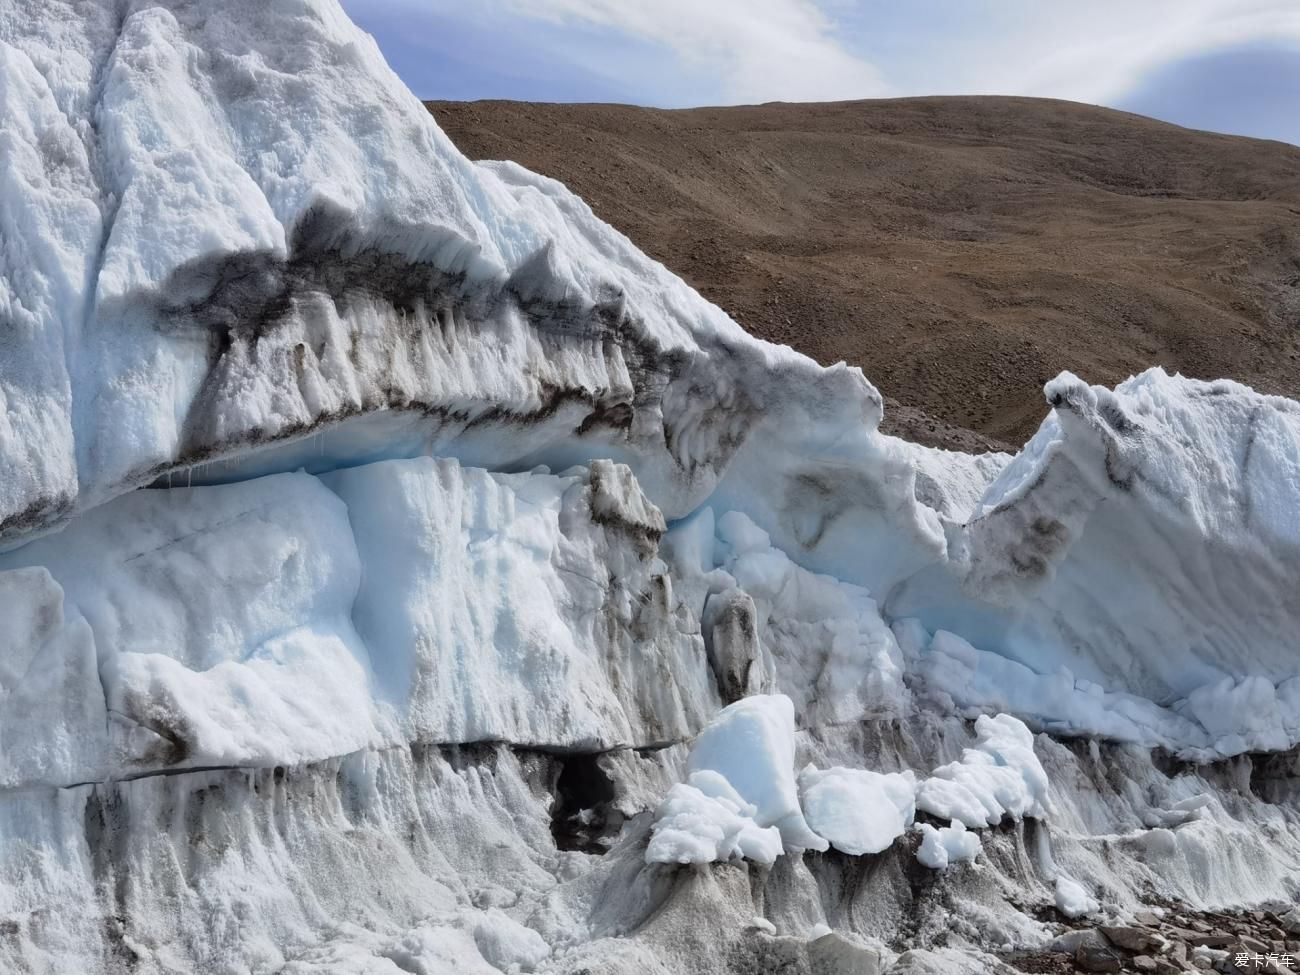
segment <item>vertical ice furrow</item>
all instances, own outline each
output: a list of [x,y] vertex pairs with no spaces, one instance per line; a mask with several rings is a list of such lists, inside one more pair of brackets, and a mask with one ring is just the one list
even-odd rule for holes
[[66,518],[76,503],[79,470],[73,408],[76,385],[69,370],[79,338],[85,286],[99,219],[98,203],[89,194],[89,160],[79,135],[60,110],[48,81],[24,49],[0,39],[0,138],[5,164],[0,170],[0,325],[4,334],[0,362],[0,530],[11,534],[44,527]]

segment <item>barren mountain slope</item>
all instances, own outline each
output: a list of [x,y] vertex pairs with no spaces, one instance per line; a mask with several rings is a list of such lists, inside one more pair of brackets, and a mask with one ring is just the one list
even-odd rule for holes
[[1300,149],[1289,145],[1192,131],[1133,115],[1061,101],[981,96],[662,111],[615,105],[555,105],[506,102],[430,103],[433,114],[461,149],[474,158],[509,158],[565,182],[608,220],[761,337],[790,344],[827,364],[842,359],[861,366],[882,392],[910,409],[893,409],[895,427],[932,442],[969,446],[973,441],[945,424],[1017,444],[1033,431],[1043,413],[1042,382],[1065,368],[1094,383],[1112,384],[1153,363],[1200,378],[1233,377],[1268,392],[1300,395]]

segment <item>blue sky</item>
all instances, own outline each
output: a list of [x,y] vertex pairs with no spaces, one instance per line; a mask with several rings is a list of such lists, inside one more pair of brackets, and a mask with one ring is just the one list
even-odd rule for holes
[[1300,143],[1300,2],[1294,0],[958,0],[342,0],[353,19],[375,36],[390,63],[416,93],[425,98],[506,98],[543,101],[617,101],[661,107],[936,94],[1011,94],[1066,98],[1131,110],[1184,125]]

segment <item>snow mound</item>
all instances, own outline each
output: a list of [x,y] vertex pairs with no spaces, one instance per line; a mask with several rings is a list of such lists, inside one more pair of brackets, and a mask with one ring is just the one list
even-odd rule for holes
[[972,828],[998,824],[1005,816],[1019,819],[1024,817],[1045,818],[1052,810],[1046,773],[1034,752],[1032,734],[1024,724],[1010,715],[1001,714],[995,716],[981,715],[976,722],[977,745],[964,750],[961,760],[937,768],[917,786],[916,805],[919,810]]
[[820,771],[808,765],[799,775],[799,784],[803,806],[810,827],[838,850],[851,855],[876,854],[886,849],[911,826],[915,813],[916,778],[913,772],[881,773],[863,769],[832,768]]
[[795,746],[794,708],[792,702],[783,695],[750,696],[723,709],[693,742],[687,767],[692,776],[701,772],[710,772],[722,778],[744,802],[754,808],[753,819],[761,827],[776,826],[786,848],[825,850],[828,844],[809,828],[800,806],[794,770]]
[[922,836],[922,841],[917,853],[917,859],[922,865],[935,870],[942,870],[959,863],[974,861],[981,851],[982,843],[978,834],[968,831],[966,826],[959,820],[954,820],[949,826],[937,828],[927,823],[918,824],[918,829]]
[[[961,761],[940,766],[921,780],[911,769],[888,773],[837,766],[821,770],[809,764],[798,775],[796,796],[787,758],[794,758],[793,704],[783,695],[749,697],[724,709],[693,743],[687,765],[688,779],[673,786],[657,810],[646,862],[704,863],[743,857],[768,864],[784,851],[833,848],[854,857],[884,852],[912,826],[917,810],[952,821],[940,831],[921,823],[923,864],[937,868],[973,858],[980,848],[979,836],[966,830],[996,825],[1004,819],[1045,818],[1053,814],[1046,772],[1034,752],[1033,734],[1012,715],[982,716],[976,723],[976,746],[965,750]],[[761,828],[778,828],[775,847]]]
[[1065,917],[1073,919],[1096,913],[1100,906],[1097,900],[1091,896],[1079,882],[1064,874],[1059,874],[1054,881],[1054,901],[1057,908]]
[[758,814],[757,807],[745,801],[722,775],[708,770],[692,772],[687,782],[674,785],[658,808],[652,836],[645,853],[646,863],[701,864],[744,857],[762,864],[772,864],[784,850],[781,832],[777,826],[760,827],[754,819]]

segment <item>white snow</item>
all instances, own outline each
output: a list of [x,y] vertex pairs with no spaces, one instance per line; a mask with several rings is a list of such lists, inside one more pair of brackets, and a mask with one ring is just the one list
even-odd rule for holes
[[743,801],[754,808],[753,819],[760,827],[777,826],[785,848],[826,850],[827,842],[809,829],[800,806],[794,770],[795,742],[794,710],[791,701],[783,695],[755,695],[725,707],[693,741],[687,766],[690,775],[704,771],[717,773]]
[[1065,665],[1052,674],[1039,673],[1024,664],[997,653],[977,649],[960,636],[942,629],[930,637],[916,619],[896,621],[894,629],[902,646],[926,680],[928,691],[948,696],[944,703],[971,716],[988,711],[1005,710],[1019,715],[1046,730],[1077,735],[1095,735],[1150,745],[1162,745],[1174,750],[1203,749],[1210,745],[1206,732],[1193,721],[1146,698],[1122,692],[1107,692],[1099,685],[1074,676]]
[[1205,729],[1210,741],[1209,748],[1221,754],[1232,755],[1250,751],[1262,752],[1284,750],[1300,739],[1300,676],[1275,684],[1265,676],[1251,675],[1238,678],[1230,677],[1196,688],[1187,697],[1183,712]]
[[961,525],[974,515],[986,491],[1013,459],[1013,455],[1002,453],[967,454],[913,443],[889,437],[891,447],[903,453],[916,475],[914,489],[919,500],[937,512],[946,524]]
[[[5,481],[0,523],[5,539],[22,538],[170,469],[222,458],[238,461],[257,442],[283,449],[314,428],[339,430],[326,465],[417,452],[433,442],[475,464],[562,467],[600,457],[640,458],[638,474],[653,500],[675,517],[690,510],[712,490],[761,411],[816,418],[838,432],[879,414],[879,396],[854,368],[823,369],[791,350],[753,342],[732,320],[606,225],[561,185],[509,163],[475,164],[463,157],[333,0],[278,5],[236,0],[212,11],[186,0],[129,3],[103,10],[14,0],[2,20],[5,159],[0,309],[23,324],[23,340],[0,364],[7,399],[4,461],[22,476]],[[342,427],[386,413],[404,430],[365,445],[342,434]],[[580,440],[574,429],[611,409],[627,411],[631,423],[595,423]],[[868,428],[861,428],[856,449],[867,450]],[[770,484],[775,505],[786,481]]]
[[[1300,738],[1294,644],[1300,609],[1290,581],[1300,564],[1300,536],[1292,525],[1300,465],[1300,407],[1231,383],[1197,383],[1152,370],[1108,392],[1064,374],[1046,390],[1054,412],[1019,456],[965,457],[879,436],[880,396],[861,375],[749,339],[729,319],[604,224],[560,185],[507,162],[476,166],[458,153],[365,37],[327,0],[280,6],[240,0],[202,17],[184,0],[124,5],[120,17],[21,0],[0,24],[7,168],[0,212],[5,238],[0,306],[20,337],[0,364],[5,403],[0,533],[11,545],[170,470],[213,480],[435,452],[496,471],[614,459],[630,466],[648,501],[676,522],[710,505],[723,545],[703,574],[721,568],[754,604],[761,648],[748,690],[781,690],[812,724],[905,711],[899,652],[881,623],[916,617],[928,633],[950,632],[986,654],[973,675],[935,658],[931,682],[963,709],[1008,709],[1057,732],[1099,734],[1209,757],[1290,746]],[[739,596],[718,600],[733,619]]]
[[[67,530],[0,557],[0,567],[41,566],[62,587],[65,601],[88,625],[99,666],[71,669],[57,687],[72,705],[59,710],[82,718],[78,734],[94,739],[114,767],[138,768],[178,762],[202,765],[299,763],[342,755],[384,740],[384,724],[368,687],[369,659],[347,613],[359,585],[360,567],[344,504],[318,481],[304,474],[285,474],[258,481],[192,490],[136,492],[86,514]],[[69,767],[30,781],[58,784],[87,780],[85,773]],[[89,696],[98,699],[98,710],[72,703]]]
[[90,781],[104,776],[108,766],[107,744],[104,737],[107,715],[103,693],[100,687],[93,635],[82,615],[65,606],[63,590],[43,566],[0,572],[0,689],[0,787],[13,787],[35,782]]
[[820,771],[808,765],[799,775],[799,784],[803,809],[810,827],[837,849],[851,855],[876,854],[886,849],[911,826],[915,812],[916,778],[910,770],[899,773],[880,773],[869,770],[835,767]]
[[1055,905],[1064,916],[1072,919],[1096,913],[1100,907],[1098,901],[1090,895],[1078,881],[1063,873],[1059,873],[1054,881]]
[[977,833],[969,832],[961,820],[955,820],[948,826],[936,828],[927,823],[918,824],[918,829],[922,836],[922,841],[916,855],[919,862],[930,869],[941,870],[959,863],[974,861],[981,851],[982,843]]
[[1044,818],[1052,812],[1047,776],[1034,751],[1033,735],[1023,723],[1009,715],[1002,714],[994,716],[982,715],[976,721],[977,745],[964,750],[960,761],[938,767],[916,787],[916,809],[974,828],[998,823],[1007,816],[1017,819],[1025,817]]
[[687,761],[687,780],[674,785],[656,811],[651,838],[644,857],[648,863],[705,863],[743,857],[762,863],[772,863],[786,848],[825,850],[828,842],[809,828],[800,805],[793,768],[795,743],[793,703],[783,695],[754,695],[728,706],[695,738]]
[[721,774],[707,770],[692,772],[686,782],[674,785],[656,811],[652,837],[646,849],[646,863],[707,863],[745,857],[759,863],[771,864],[784,851],[781,832],[776,825],[760,827],[754,819],[758,814],[757,807],[745,801]]
[[646,532],[662,531],[662,519],[624,468],[605,462],[561,476],[542,474],[495,475],[448,460],[422,458],[366,465],[323,477],[346,503],[363,570],[351,615],[372,659],[379,696],[404,711],[404,735],[410,740],[449,742],[500,740],[539,745],[645,745],[684,738],[700,728],[716,705],[700,639],[678,623],[657,588],[665,584]]
[[[646,862],[704,863],[743,857],[770,864],[784,849],[836,849],[855,857],[881,853],[912,826],[917,809],[952,822],[939,831],[923,823],[922,862],[937,868],[973,857],[980,847],[979,836],[966,830],[999,824],[1005,818],[1046,818],[1053,813],[1046,772],[1035,754],[1033,734],[1012,715],[982,716],[976,723],[976,746],[965,750],[961,761],[937,767],[921,780],[912,770],[888,773],[836,766],[821,770],[809,764],[798,774],[797,795],[791,795],[794,736],[791,701],[782,695],[752,696],[727,707],[694,741],[687,765],[688,779],[673,786],[657,810]],[[780,828],[774,844],[758,831],[774,824]]]

